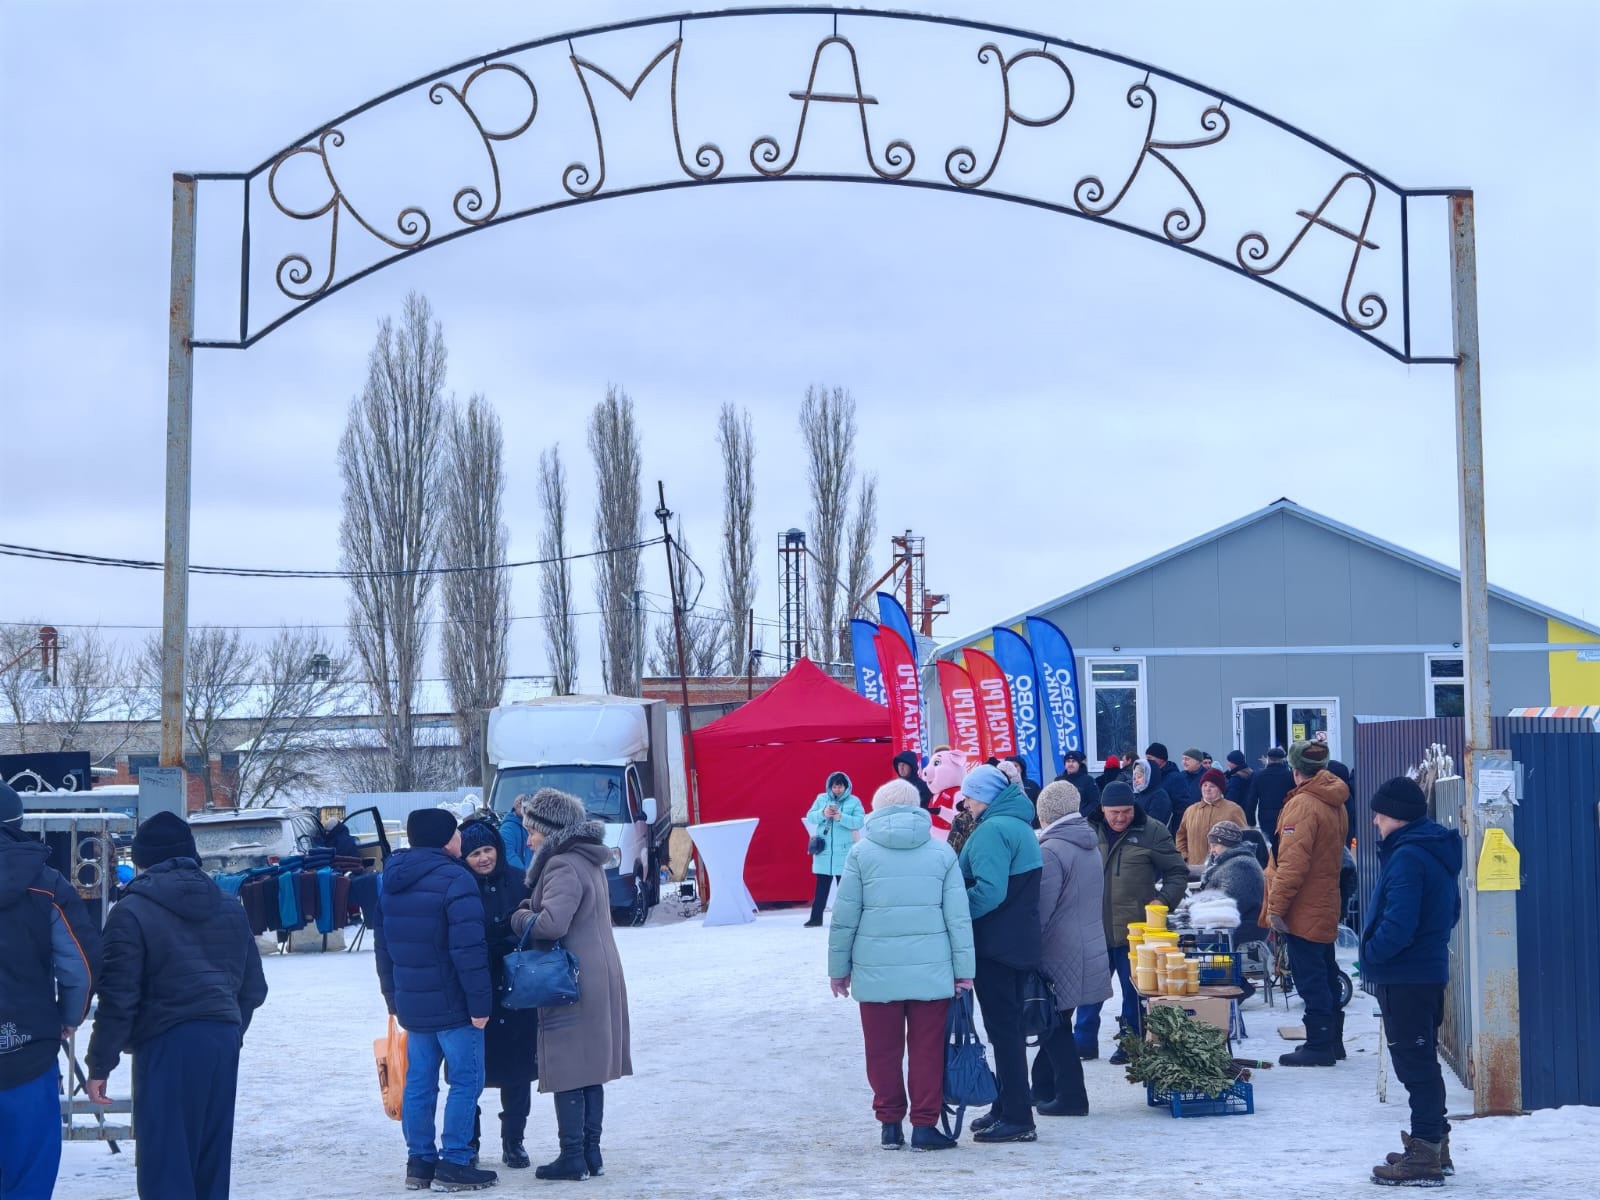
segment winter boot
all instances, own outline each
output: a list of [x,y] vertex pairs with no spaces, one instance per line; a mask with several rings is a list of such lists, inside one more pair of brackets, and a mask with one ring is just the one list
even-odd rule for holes
[[1386,1186],[1439,1187],[1445,1183],[1440,1161],[1441,1145],[1426,1142],[1408,1135],[1404,1138],[1405,1150],[1403,1155],[1387,1157],[1399,1160],[1375,1166],[1372,1171],[1372,1182]]
[[453,1192],[484,1190],[496,1186],[499,1178],[495,1172],[480,1169],[474,1166],[455,1164],[441,1160],[435,1168],[434,1187],[439,1190]]
[[502,1145],[502,1162],[506,1167],[514,1169],[525,1169],[531,1166],[531,1162],[521,1138],[515,1139],[504,1139]]
[[883,1150],[895,1151],[903,1149],[905,1145],[905,1140],[902,1125],[898,1122],[882,1122],[880,1144]]
[[1000,1123],[1000,1116],[997,1109],[992,1109],[984,1115],[973,1119],[969,1124],[969,1129],[974,1135],[984,1131]]
[[407,1161],[405,1180],[405,1189],[410,1190],[430,1190],[434,1181],[436,1166],[435,1162],[416,1157],[410,1157]]
[[604,1175],[603,1161],[600,1149],[600,1141],[603,1129],[604,1099],[603,1085],[592,1085],[584,1089],[585,1103],[585,1112],[583,1128],[585,1161],[590,1175],[596,1177]]
[[556,1093],[554,1098],[560,1154],[558,1158],[535,1169],[535,1176],[541,1179],[579,1181],[588,1179],[589,1173],[584,1153],[584,1138],[585,1102],[584,1089],[574,1089]]
[[[1453,1176],[1455,1172],[1451,1157],[1449,1141],[1450,1136],[1448,1128],[1444,1132],[1440,1145],[1439,1160],[1442,1174],[1446,1176]],[[1386,1164],[1395,1165],[1404,1159],[1405,1155],[1400,1152],[1391,1152],[1386,1157]],[[1411,1135],[1403,1130],[1402,1135],[1403,1146],[1409,1141]]]
[[936,1127],[928,1126],[914,1126],[912,1131],[911,1150],[917,1152],[951,1149],[957,1146],[956,1140],[946,1135]]
[[1340,1010],[1334,1014],[1332,1030],[1332,1046],[1335,1059],[1341,1062],[1347,1058],[1344,1042],[1345,1012]]
[[1036,1105],[1036,1114],[1047,1116],[1087,1116],[1089,1111],[1087,1104],[1079,1105],[1063,1098],[1057,1098],[1041,1104]]
[[1306,1025],[1307,1041],[1295,1050],[1280,1056],[1278,1064],[1288,1067],[1333,1066],[1337,1060],[1332,1039],[1334,1025],[1332,1017],[1307,1018]]
[[1036,1127],[1032,1125],[1023,1125],[1005,1121],[1000,1121],[975,1134],[973,1140],[977,1143],[986,1143],[1033,1142],[1037,1141]]

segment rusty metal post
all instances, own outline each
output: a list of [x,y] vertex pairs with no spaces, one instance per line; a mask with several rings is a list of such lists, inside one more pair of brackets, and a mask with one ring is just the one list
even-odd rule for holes
[[173,175],[166,466],[164,587],[163,594],[161,724],[161,767],[183,768],[183,693],[188,601],[194,307],[196,179],[189,175]]
[[700,823],[697,767],[694,754],[684,641],[683,616],[677,584],[677,574],[673,558],[674,544],[668,523],[673,514],[665,505],[663,481],[658,481],[658,507],[654,514],[661,522],[667,557],[669,589],[672,606],[681,694],[682,718],[690,786],[690,817],[693,824]]
[[1484,758],[1491,753],[1493,740],[1489,656],[1490,642],[1484,512],[1485,508],[1473,195],[1468,192],[1449,196],[1455,377],[1461,555],[1462,646],[1465,666],[1466,795],[1462,808],[1467,854],[1468,888],[1467,923],[1471,947],[1472,1073],[1475,1112],[1480,1115],[1521,1112],[1520,1014],[1515,891],[1478,891],[1477,866],[1488,828],[1512,829],[1511,802],[1481,803],[1478,776]]

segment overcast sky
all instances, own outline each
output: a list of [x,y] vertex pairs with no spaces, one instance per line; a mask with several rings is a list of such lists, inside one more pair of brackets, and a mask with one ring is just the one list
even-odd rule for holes
[[[713,420],[725,399],[750,407],[758,445],[759,620],[777,621],[777,533],[808,517],[794,415],[808,382],[848,386],[860,406],[862,467],[878,472],[882,564],[893,530],[926,535],[928,587],[953,598],[936,632],[952,638],[1060,594],[1284,497],[1449,564],[1458,562],[1452,370],[1404,365],[1272,291],[1167,248],[1045,211],[930,191],[804,183],[686,190],[578,206],[484,231],[396,265],[331,296],[248,351],[200,351],[195,370],[192,558],[195,563],[322,568],[338,565],[336,443],[378,323],[414,288],[430,298],[450,348],[449,390],[487,395],[505,420],[511,557],[536,557],[534,466],[540,449],[559,441],[573,478],[578,549],[589,548],[593,498],[583,421],[612,381],[638,405],[648,494],[663,479],[717,600],[719,486]],[[518,4],[84,3],[5,0],[0,9],[0,393],[7,467],[0,499],[0,541],[137,558],[161,558],[170,182],[174,170],[244,170],[365,99],[451,63],[542,36],[666,10],[647,2]],[[1101,5],[944,0],[938,11],[1028,28],[1149,61],[1280,115],[1407,186],[1466,185],[1476,190],[1490,580],[1592,622],[1600,620],[1600,377],[1597,353],[1600,109],[1594,4],[1349,1],[1329,12],[1273,3]],[[743,167],[752,112],[788,147],[818,21],[796,65],[772,66],[778,30],[719,42],[721,58],[684,59],[685,139],[717,141]],[[924,134],[906,97],[934,89],[993,145],[993,80],[971,60],[979,38],[875,43],[863,30],[863,88],[879,97],[875,146],[906,130],[934,175],[953,139]],[[0,620],[151,628],[160,622],[159,576],[0,557]],[[344,621],[340,584],[195,579],[192,620],[263,626]],[[202,318],[214,333],[232,301],[216,263],[237,260],[237,228],[202,201]],[[1265,151],[1205,195],[1276,195],[1288,161]],[[666,39],[656,30],[643,40],[587,47],[627,82]],[[516,622],[511,673],[547,670],[538,622]],[[1413,281],[1423,301],[1442,297],[1443,226],[1413,229],[1436,269]],[[598,684],[597,616],[583,617],[582,681]],[[1032,131],[1012,128],[1014,163],[1048,169]],[[575,81],[565,69],[539,86],[552,122]],[[515,575],[515,614],[538,614],[536,571]],[[1151,174],[1147,204],[1182,200],[1169,177]],[[607,142],[614,174],[626,178],[629,141]],[[660,549],[652,548],[646,587],[665,593]],[[594,609],[590,571],[578,567],[580,607]],[[422,138],[394,143],[401,156],[426,157]],[[923,52],[968,65],[930,73]],[[432,187],[451,173],[409,163]],[[1097,93],[1080,79],[1083,121]]]

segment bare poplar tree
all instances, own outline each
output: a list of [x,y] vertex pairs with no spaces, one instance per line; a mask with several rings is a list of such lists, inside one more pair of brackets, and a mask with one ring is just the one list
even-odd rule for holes
[[723,461],[722,588],[723,606],[729,617],[725,633],[727,671],[736,672],[743,670],[750,648],[747,644],[747,614],[753,606],[759,582],[756,573],[757,546],[753,522],[755,495],[753,461],[756,453],[749,410],[738,410],[730,403],[724,403],[718,416],[718,439]]
[[[684,672],[691,677],[713,676],[721,672],[726,638],[723,619],[700,603],[705,581],[695,567],[679,521],[675,526],[673,564],[674,584],[683,612]],[[653,632],[654,647],[650,662],[651,673],[659,677],[677,675],[679,667],[675,625],[673,616],[669,611],[656,622]],[[736,620],[743,626],[744,618],[740,615]]]
[[[873,570],[873,546],[877,537],[877,475],[873,473],[863,476],[858,489],[851,524],[846,589],[854,607],[844,614],[840,629],[847,631],[849,619],[863,612],[871,618],[876,613],[870,598],[861,595],[871,581]],[[850,647],[848,632],[841,632],[841,647]]]
[[605,551],[597,558],[595,593],[602,612],[602,638],[605,684],[611,694],[634,695],[638,694],[636,631],[631,607],[640,576],[640,542],[643,538],[640,483],[641,451],[630,398],[623,389],[611,385],[604,400],[595,406],[588,426],[588,444],[595,466],[597,501],[594,527],[597,550]]
[[558,444],[541,453],[538,468],[538,488],[542,513],[539,556],[542,560],[540,592],[548,654],[556,695],[570,695],[576,691],[578,670],[577,626],[573,608],[572,574],[567,535],[568,488],[565,470]]
[[358,693],[351,657],[317,629],[285,626],[257,656],[257,682],[247,693],[241,734],[232,739],[239,754],[237,806],[262,807],[327,787],[330,756],[344,752],[339,730],[330,728],[328,719],[351,714],[357,706]]
[[500,703],[505,687],[510,610],[508,571],[501,565],[507,560],[508,532],[503,519],[503,438],[498,414],[481,395],[473,395],[465,405],[454,409],[448,422],[447,455],[441,482],[441,562],[452,570],[442,576],[442,659],[460,743],[464,782],[471,787],[481,783],[483,729],[486,711]]
[[343,566],[351,572],[350,639],[375,703],[379,733],[391,765],[389,790],[414,791],[418,783],[413,707],[426,649],[426,622],[432,596],[439,516],[439,464],[447,410],[445,397],[446,351],[441,329],[425,297],[408,294],[399,328],[385,317],[369,359],[367,380],[361,395],[352,401],[337,457],[344,488],[340,534]]
[[[192,627],[187,638],[183,698],[183,723],[187,755],[192,755],[206,765],[201,773],[207,806],[234,803],[232,794],[219,796],[210,768],[211,760],[237,745],[238,723],[248,717],[252,703],[250,692],[257,673],[259,654],[237,628],[214,626]],[[162,648],[160,634],[152,634],[145,643],[140,662],[140,675],[146,688],[159,696],[162,674]]]
[[857,429],[855,400],[846,389],[809,386],[799,414],[799,426],[806,454],[811,505],[808,547],[817,565],[813,591],[812,638],[813,650],[822,661],[836,661],[841,613],[848,603],[842,599],[846,562],[845,534],[848,526],[851,489],[855,479],[854,446]]
[[138,723],[153,714],[130,658],[107,643],[96,628],[68,630],[61,635],[53,674],[44,676],[40,657],[34,650],[39,640],[39,623],[0,627],[0,662],[12,664],[0,677],[0,703],[12,720],[5,749],[20,753],[35,752],[88,751],[93,766],[112,761],[131,739]]

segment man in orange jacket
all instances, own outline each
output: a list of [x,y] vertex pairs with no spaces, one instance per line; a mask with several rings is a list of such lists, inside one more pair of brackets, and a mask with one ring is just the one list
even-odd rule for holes
[[1342,1041],[1343,1013],[1339,1004],[1335,950],[1340,911],[1339,878],[1347,830],[1346,785],[1326,769],[1330,750],[1324,742],[1308,741],[1293,744],[1288,755],[1296,786],[1286,799],[1278,819],[1273,852],[1267,871],[1266,923],[1286,940],[1295,986],[1304,1000],[1306,1043],[1279,1059],[1282,1066],[1331,1066],[1344,1055]]

